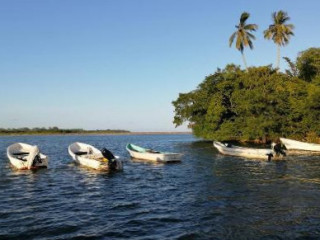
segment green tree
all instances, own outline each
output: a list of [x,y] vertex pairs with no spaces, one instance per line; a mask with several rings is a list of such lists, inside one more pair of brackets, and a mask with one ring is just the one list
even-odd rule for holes
[[288,76],[297,77],[298,75],[298,71],[296,63],[292,62],[292,60],[291,59],[287,57],[283,57],[283,58],[287,63],[288,64],[290,69],[286,69],[286,74],[290,75]]
[[244,48],[249,46],[251,50],[252,48],[253,50],[253,45],[252,41],[253,39],[254,41],[255,37],[252,33],[249,32],[256,31],[259,27],[255,24],[246,24],[247,19],[249,18],[250,14],[244,11],[241,15],[239,24],[235,26],[238,29],[230,36],[229,41],[229,46],[231,47],[235,39],[236,39],[235,47],[241,52],[244,64],[246,69],[248,70],[246,59],[244,55]]
[[283,136],[301,139],[310,136],[320,137],[320,127],[318,123],[320,116],[320,86],[313,83],[306,82],[294,76],[278,72],[270,66],[256,67],[252,67],[247,71],[241,71],[239,67],[234,65],[228,65],[224,69],[220,70],[209,76],[194,90],[188,93],[180,94],[178,98],[173,103],[175,110],[174,123],[178,126],[185,122],[189,122],[193,132],[196,136],[212,140],[239,140],[243,141],[252,140],[259,140],[263,141]]
[[300,53],[297,59],[296,63],[300,78],[308,82],[310,82],[320,78],[320,48],[310,48]]
[[280,66],[280,47],[288,44],[291,36],[295,35],[294,34],[293,32],[294,26],[293,24],[286,24],[286,22],[290,20],[290,18],[286,12],[279,10],[281,11],[275,12],[272,15],[273,24],[269,25],[268,30],[267,28],[264,32],[264,38],[268,39],[272,39],[277,46],[277,62],[276,66],[279,70]]

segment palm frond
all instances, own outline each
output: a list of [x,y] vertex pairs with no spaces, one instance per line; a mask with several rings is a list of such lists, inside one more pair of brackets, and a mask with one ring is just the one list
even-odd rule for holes
[[290,17],[286,16],[284,18],[283,16],[282,23],[284,23],[290,20]]
[[234,40],[236,36],[237,32],[235,32],[230,36],[229,41],[229,47],[231,47]]
[[243,52],[244,48],[243,44],[242,39],[243,38],[239,37],[239,33],[236,41],[236,48],[241,52]]
[[249,18],[250,14],[246,12],[243,12],[241,15],[240,20],[240,24],[245,24],[246,20]]
[[250,49],[253,49],[253,47],[254,49],[253,44],[251,40],[248,40],[248,42]]
[[248,32],[247,31],[247,35],[250,36],[248,37],[255,40],[256,39],[254,35]]
[[244,26],[244,29],[247,30],[252,31],[256,31],[258,29],[258,25],[256,24],[248,24]]
[[290,29],[292,30],[296,27],[292,24],[286,24],[285,26]]
[[273,12],[272,14],[272,18],[273,22],[277,22],[277,12]]
[[286,72],[288,75],[293,76],[298,76],[298,70],[295,63],[291,61],[291,59],[287,57],[283,57],[284,60],[286,61],[290,68],[290,70],[287,69]]
[[268,39],[272,38],[273,34],[273,32],[269,29],[268,29],[264,31],[264,38]]
[[249,40],[247,36],[246,37],[246,33],[244,33],[242,37],[242,41],[244,46],[247,47],[245,46],[249,46]]

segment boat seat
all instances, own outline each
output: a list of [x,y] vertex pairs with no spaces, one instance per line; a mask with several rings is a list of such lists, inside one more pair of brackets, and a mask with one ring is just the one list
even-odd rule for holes
[[82,155],[87,155],[88,153],[89,152],[80,151],[79,152],[75,152],[75,155],[81,156]]
[[161,152],[157,151],[151,149],[147,149],[146,152],[151,153],[159,153]]
[[12,153],[12,155],[16,156],[25,155],[29,155],[29,152],[19,152],[17,153]]
[[22,156],[18,156],[20,157],[16,157],[17,159],[25,162],[28,161]]

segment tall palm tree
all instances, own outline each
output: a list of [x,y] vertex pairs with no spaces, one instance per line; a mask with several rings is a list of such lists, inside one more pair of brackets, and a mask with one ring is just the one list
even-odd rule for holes
[[244,11],[241,15],[239,25],[236,25],[237,30],[230,36],[229,41],[229,46],[231,47],[235,38],[236,38],[236,40],[235,47],[241,52],[244,64],[246,69],[248,69],[245,57],[243,52],[245,47],[250,47],[250,49],[253,49],[253,45],[252,41],[253,39],[254,41],[255,37],[252,33],[249,32],[256,31],[259,27],[255,24],[246,24],[246,20],[249,18],[250,14]]
[[268,39],[272,39],[277,46],[277,67],[279,70],[280,64],[280,47],[283,46],[287,45],[289,42],[290,37],[294,35],[293,30],[295,25],[291,24],[286,24],[286,22],[290,20],[290,18],[286,12],[279,10],[281,11],[275,12],[272,15],[273,24],[269,25],[269,28],[264,31],[264,38]]

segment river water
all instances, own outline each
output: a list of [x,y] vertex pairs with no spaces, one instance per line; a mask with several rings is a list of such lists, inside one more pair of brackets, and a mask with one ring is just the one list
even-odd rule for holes
[[[240,158],[223,156],[217,153],[210,142],[201,141],[190,135],[124,135],[122,136],[20,136],[0,137],[0,239],[188,239],[320,239],[320,156],[290,157],[285,161],[271,162],[251,161]],[[77,166],[71,160],[67,151],[68,145],[76,141],[85,142],[100,148],[105,147],[124,158],[124,171],[116,173],[102,173]],[[49,168],[36,171],[16,171],[12,169],[6,156],[6,147],[15,142],[24,142],[38,145],[41,151],[50,157]],[[184,153],[181,163],[163,165],[131,160],[125,149],[127,142],[155,149]]]

